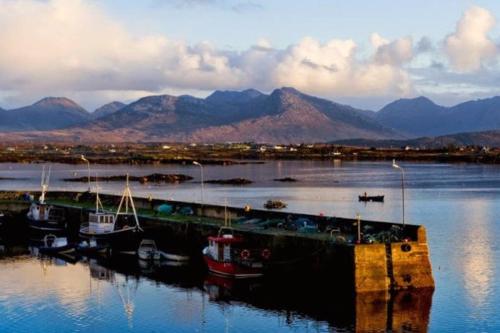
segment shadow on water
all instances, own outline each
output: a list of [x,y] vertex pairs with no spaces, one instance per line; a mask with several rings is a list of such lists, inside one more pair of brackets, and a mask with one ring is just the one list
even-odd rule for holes
[[335,331],[358,332],[426,332],[428,328],[433,290],[411,290],[390,294],[385,293],[355,294],[342,290],[342,285],[322,280],[315,276],[307,276],[251,280],[234,280],[207,273],[202,263],[194,262],[187,265],[169,264],[165,262],[154,262],[142,261],[133,256],[117,256],[105,259],[91,259],[83,257],[58,257],[57,259],[42,257],[25,245],[3,243],[0,249],[3,260],[24,260],[35,257],[39,260],[61,260],[73,264],[88,266],[90,277],[95,280],[103,280],[113,283],[116,275],[124,276],[128,280],[133,281],[137,284],[152,282],[158,285],[173,286],[184,292],[190,293],[195,292],[202,293],[212,303],[222,307],[241,306],[261,310],[284,318],[285,324],[291,326],[298,320],[307,319],[325,323]]

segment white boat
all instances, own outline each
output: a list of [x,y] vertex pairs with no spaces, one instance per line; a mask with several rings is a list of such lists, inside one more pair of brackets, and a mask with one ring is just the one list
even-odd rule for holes
[[45,198],[48,188],[51,170],[50,167],[46,170],[44,165],[42,173],[41,186],[42,191],[38,201],[33,202],[30,206],[27,215],[28,223],[30,228],[43,232],[59,232],[64,231],[66,226],[64,221],[64,217],[61,210],[53,207],[45,202]]
[[98,241],[106,241],[113,243],[120,241],[126,242],[128,238],[142,231],[137,215],[127,176],[125,188],[116,213],[106,212],[103,207],[99,195],[97,188],[96,191],[96,206],[95,211],[89,214],[88,223],[81,225],[79,233],[82,238],[87,239],[94,239]]
[[143,260],[160,260],[162,256],[160,251],[158,251],[155,241],[150,239],[143,239],[140,244],[138,249],[137,252],[138,257]]
[[75,247],[68,243],[67,237],[58,237],[52,234],[48,234],[43,238],[44,245],[39,248],[40,252],[48,254],[66,254],[71,253],[75,251]]

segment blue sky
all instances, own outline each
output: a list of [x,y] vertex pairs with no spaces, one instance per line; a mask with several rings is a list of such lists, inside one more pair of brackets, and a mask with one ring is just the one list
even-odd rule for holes
[[440,103],[449,105],[473,98],[482,98],[497,94],[500,70],[498,65],[500,34],[497,16],[500,11],[500,1],[338,1],[316,0],[308,1],[260,0],[153,0],[135,1],[113,0],[0,0],[0,48],[0,107],[9,108],[31,103],[47,95],[67,96],[90,109],[112,100],[130,101],[148,94],[188,94],[206,96],[216,89],[239,90],[253,87],[267,92],[282,86],[293,86],[304,92],[365,108],[376,109],[396,98],[426,95]]

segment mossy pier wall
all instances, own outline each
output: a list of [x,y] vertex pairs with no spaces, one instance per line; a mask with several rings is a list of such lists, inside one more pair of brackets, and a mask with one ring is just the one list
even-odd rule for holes
[[[303,274],[320,279],[346,282],[357,293],[426,288],[433,290],[434,286],[425,227],[415,225],[406,225],[403,230],[405,241],[401,242],[362,244],[333,241],[329,234],[324,232],[312,234],[283,230],[256,228],[233,224],[237,233],[241,233],[254,245],[271,249],[273,262],[269,269],[271,275],[281,277],[293,274]],[[142,198],[135,198],[135,205],[139,212],[141,224],[148,235],[152,235],[161,242],[178,245],[188,245],[196,255],[205,244],[207,236],[215,234],[223,223],[225,218],[234,221],[244,218],[287,220],[285,219],[305,218],[315,221],[320,227],[327,225],[340,229],[344,232],[355,235],[357,231],[357,220],[351,219],[259,210],[246,211],[242,208],[228,207],[213,205]],[[47,198],[54,205],[64,209],[69,231],[75,235],[81,222],[86,222],[88,213],[92,208],[92,201],[88,193],[62,192],[50,192]],[[21,200],[22,193],[10,192],[0,192],[0,210],[10,215],[12,220],[20,227],[29,203]],[[195,214],[178,219],[173,216],[155,216],[153,208],[165,203],[177,208],[189,206]],[[389,230],[394,226],[401,227],[401,224],[361,220],[361,224],[377,231]],[[112,195],[100,195],[105,206],[116,207],[120,198]]]

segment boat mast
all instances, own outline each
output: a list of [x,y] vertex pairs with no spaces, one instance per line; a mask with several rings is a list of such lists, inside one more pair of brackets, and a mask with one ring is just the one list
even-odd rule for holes
[[96,187],[96,209],[95,211],[97,215],[99,212],[99,208],[101,208],[101,211],[104,212],[104,209],[101,201],[99,195],[98,177],[96,173],[96,181],[95,179]]
[[50,178],[51,168],[49,165],[47,173],[44,165],[43,167],[42,172],[41,184],[42,192],[40,196],[39,201],[40,204],[44,204],[45,202],[45,195],[48,189],[48,186]]
[[[136,211],[136,209],[133,201],[133,197],[130,189],[129,182],[129,176],[127,173],[126,179],[126,183],[119,205],[117,211],[115,220],[117,219],[119,215],[128,215],[128,211],[129,203],[135,220],[136,225],[139,230],[143,230],[140,226]],[[121,209],[123,204],[125,204],[125,212],[121,212]]]

